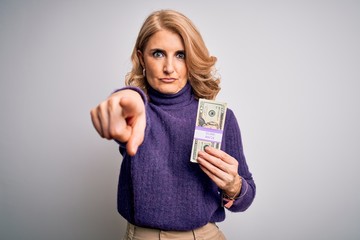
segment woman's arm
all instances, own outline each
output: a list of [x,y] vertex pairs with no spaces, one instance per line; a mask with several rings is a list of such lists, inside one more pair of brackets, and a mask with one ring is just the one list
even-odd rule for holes
[[142,144],[144,138],[144,134],[146,123],[145,105],[143,97],[140,93],[131,89],[127,89],[125,88],[112,94],[104,101],[94,108],[90,112],[93,125],[101,137],[110,140],[111,138],[120,142],[127,143],[126,148],[129,155],[135,155],[138,147]]
[[244,211],[249,207],[255,198],[256,186],[250,172],[244,155],[240,131],[236,118],[232,111],[228,111],[226,116],[225,129],[222,143],[221,150],[209,147],[206,148],[205,151],[199,152],[198,158],[198,162],[203,171],[207,174],[222,191],[228,200],[225,200],[225,207],[232,211]]

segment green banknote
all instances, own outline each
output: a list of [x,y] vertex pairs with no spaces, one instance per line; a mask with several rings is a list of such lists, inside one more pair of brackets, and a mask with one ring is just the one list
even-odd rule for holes
[[199,99],[199,103],[197,112],[197,116],[195,130],[190,161],[196,163],[197,161],[198,152],[204,150],[206,146],[211,146],[217,149],[220,149],[225,120],[226,115],[227,103],[218,102],[213,100]]

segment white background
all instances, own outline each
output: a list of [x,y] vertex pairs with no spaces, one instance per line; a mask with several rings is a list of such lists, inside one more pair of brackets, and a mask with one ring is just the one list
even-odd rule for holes
[[123,86],[124,75],[130,70],[130,55],[139,29],[145,18],[154,10],[170,8],[180,11],[191,18],[202,34],[211,54],[218,57],[217,67],[223,81],[219,100],[228,102],[228,106],[236,113],[242,132],[246,158],[257,185],[257,196],[252,206],[244,213],[227,213],[227,218],[220,226],[230,240],[245,239],[360,239],[360,211],[359,169],[360,105],[360,2],[347,0],[329,1],[314,0],[282,1],[185,1],[90,1],[0,0],[0,108],[1,114],[0,135],[0,240],[121,239],[125,229],[125,221],[116,211],[117,182],[121,160],[116,143],[99,138],[92,126],[89,111],[115,89]]

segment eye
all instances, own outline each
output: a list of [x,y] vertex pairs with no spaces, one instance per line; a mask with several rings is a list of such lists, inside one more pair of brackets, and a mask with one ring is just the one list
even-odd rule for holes
[[158,50],[154,51],[152,55],[156,58],[160,58],[164,56],[163,52]]
[[181,51],[177,53],[176,56],[177,58],[181,59],[185,59],[185,52]]

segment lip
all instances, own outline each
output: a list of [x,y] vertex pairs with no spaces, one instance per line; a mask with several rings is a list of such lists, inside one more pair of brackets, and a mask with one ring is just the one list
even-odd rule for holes
[[175,81],[178,79],[174,78],[160,78],[161,81],[166,83],[170,83]]

